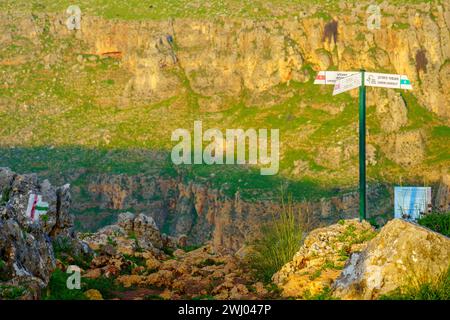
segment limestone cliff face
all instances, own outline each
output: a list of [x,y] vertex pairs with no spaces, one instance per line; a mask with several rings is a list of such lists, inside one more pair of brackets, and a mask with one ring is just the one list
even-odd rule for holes
[[[101,211],[116,210],[132,210],[145,213],[154,219],[158,227],[173,236],[188,235],[188,243],[203,243],[211,239],[216,248],[238,250],[245,242],[256,236],[261,225],[271,220],[272,216],[280,213],[281,207],[277,201],[269,200],[250,201],[243,199],[238,191],[231,197],[223,191],[212,187],[209,183],[185,182],[181,176],[177,179],[145,176],[141,175],[132,176],[122,175],[101,175],[89,177],[87,197],[81,198],[80,189],[73,187],[72,193],[75,199],[72,206],[79,212],[94,207]],[[300,218],[308,229],[328,225],[342,219],[358,218],[359,198],[357,191],[338,196],[294,203],[294,210],[300,214]],[[387,219],[392,217],[393,197],[383,185],[371,185],[368,191],[370,217],[379,225],[383,225]],[[447,175],[433,189],[433,206],[436,211],[446,212],[450,209],[449,194],[450,186]]]
[[[88,183],[88,196],[82,199],[78,188],[74,187],[72,191],[74,197],[73,208],[79,212],[96,206],[100,211],[117,210],[132,210],[145,213],[154,219],[159,228],[174,236],[187,235],[189,243],[203,243],[211,239],[216,248],[238,250],[246,240],[250,240],[257,235],[260,225],[271,220],[273,215],[278,215],[281,209],[280,204],[273,200],[259,201],[249,201],[241,198],[239,191],[231,198],[221,190],[215,189],[208,183],[183,182],[182,179],[168,179],[139,175],[135,176],[117,175],[102,175],[91,178]],[[295,210],[301,214],[301,218],[308,228],[327,225],[340,219],[354,218],[358,216],[358,196],[357,191],[339,196],[311,201],[300,202],[295,204]],[[369,189],[369,197],[374,205],[368,208],[377,218],[377,222],[383,223],[385,218],[378,217],[387,212],[392,205],[391,201],[387,195],[384,187],[380,185]]]
[[[350,5],[332,18],[337,22],[337,39],[324,37],[325,25],[331,21],[306,15],[295,19],[283,19],[260,21],[241,19],[222,18],[213,21],[181,19],[169,21],[112,21],[89,16],[83,17],[82,28],[76,36],[88,42],[92,53],[104,54],[114,52],[120,53],[124,63],[134,76],[125,89],[126,94],[138,94],[156,100],[172,96],[181,86],[181,80],[175,76],[170,67],[176,65],[184,75],[195,92],[204,96],[238,95],[244,91],[261,92],[291,80],[303,82],[310,76],[302,68],[310,64],[315,70],[325,70],[334,64],[340,70],[354,70],[363,67],[369,70],[388,70],[394,73],[406,74],[411,80],[420,103],[437,114],[449,118],[450,114],[448,107],[450,97],[447,90],[450,86],[450,25],[450,4],[445,1],[438,5],[426,4],[400,6],[383,5],[380,30],[369,30],[366,25],[367,16],[364,7],[354,7]],[[59,15],[52,18],[54,32],[63,36],[68,34]],[[168,35],[172,36],[173,42],[169,41]],[[398,24],[406,26],[399,29]]]
[[[424,4],[397,6],[382,3],[381,29],[367,29],[366,7],[352,4],[344,5],[336,12],[329,12],[330,17],[320,18],[314,15],[320,8],[312,8],[309,15],[300,15],[295,18],[270,20],[256,20],[232,18],[215,18],[210,20],[178,19],[159,21],[133,21],[111,20],[87,15],[83,17],[81,31],[69,32],[64,24],[65,16],[55,14],[42,17],[53,36],[62,39],[75,36],[87,46],[79,51],[102,56],[113,56],[120,59],[121,67],[130,74],[126,82],[113,96],[101,97],[118,105],[132,106],[136,102],[157,102],[179,95],[187,90],[194,94],[201,112],[223,111],[231,106],[230,101],[245,94],[253,98],[246,102],[258,107],[274,105],[264,94],[269,95],[280,84],[289,85],[291,81],[307,82],[314,73],[307,72],[311,67],[314,71],[327,69],[352,70],[363,68],[368,70],[406,74],[413,83],[413,93],[420,103],[448,123],[450,116],[450,95],[448,89],[450,85],[450,3],[444,1],[440,4]],[[413,167],[423,162],[429,138],[421,130],[401,132],[412,116],[400,93],[394,91],[372,88],[368,105],[376,107],[376,115],[380,122],[381,132],[368,138],[373,150],[373,164],[380,153],[400,166]],[[351,145],[349,149],[333,146],[324,152],[318,148],[315,153],[332,154],[332,159],[322,159],[319,155],[315,161],[326,168],[335,169],[356,155],[356,145]],[[17,33],[37,42],[46,25],[26,16],[19,16]],[[339,113],[344,108],[333,106],[313,106],[331,113]],[[336,30],[326,29],[336,20]],[[46,57],[46,62],[51,63],[52,54]],[[4,17],[7,24],[13,17]],[[3,35],[6,42],[8,35]]]

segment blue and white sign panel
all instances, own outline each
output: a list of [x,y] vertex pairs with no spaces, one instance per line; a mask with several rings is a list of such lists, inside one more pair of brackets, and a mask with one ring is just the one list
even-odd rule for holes
[[419,219],[422,215],[428,213],[429,209],[431,209],[431,187],[394,187],[394,194],[395,218],[401,218],[409,220],[415,220]]

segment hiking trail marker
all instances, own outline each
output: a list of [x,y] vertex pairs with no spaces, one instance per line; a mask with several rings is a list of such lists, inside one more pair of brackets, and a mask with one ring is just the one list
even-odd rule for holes
[[335,95],[359,87],[359,196],[359,211],[360,221],[365,220],[367,216],[366,174],[366,86],[413,90],[410,81],[406,75],[390,74],[367,72],[362,70],[358,72],[352,71],[319,71],[315,79],[314,84],[330,85],[334,85],[333,95]]
[[28,204],[26,212],[26,216],[33,222],[39,221],[39,217],[46,214],[49,208],[49,204],[46,202],[42,201],[42,197],[41,195],[33,194],[33,193],[29,195],[29,197]]

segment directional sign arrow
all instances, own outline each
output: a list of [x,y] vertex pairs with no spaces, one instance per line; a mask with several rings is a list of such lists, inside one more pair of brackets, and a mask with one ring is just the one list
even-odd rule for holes
[[356,73],[348,76],[344,78],[340,79],[337,80],[333,91],[333,95],[337,95],[338,94],[358,87],[361,86],[362,82],[361,73]]
[[337,80],[344,78],[350,75],[358,73],[359,72],[349,71],[320,71],[317,75],[315,79],[314,84],[320,84],[333,85],[335,84]]

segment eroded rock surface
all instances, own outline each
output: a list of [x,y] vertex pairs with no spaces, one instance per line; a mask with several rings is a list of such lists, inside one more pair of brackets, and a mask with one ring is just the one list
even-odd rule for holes
[[333,286],[335,296],[344,299],[375,299],[384,294],[388,294],[398,288],[422,282],[434,282],[450,267],[450,239],[442,235],[415,224],[398,219],[394,219],[386,224],[375,238],[369,242],[364,250],[353,254]]
[[318,294],[327,288],[330,288],[334,280],[339,276],[344,265],[351,253],[360,251],[365,247],[368,240],[375,236],[375,229],[367,222],[360,222],[356,219],[352,220],[342,220],[338,223],[327,227],[319,228],[314,230],[306,237],[302,246],[293,258],[293,260],[284,265],[273,277],[273,281],[282,289],[282,295],[285,297],[294,297],[303,298]]
[[213,297],[219,299],[251,299],[269,297],[269,290],[260,282],[255,281],[251,276],[251,272],[244,267],[237,255],[223,254],[215,250],[211,243],[193,250],[183,247],[185,243],[185,236],[181,236],[177,239],[161,234],[151,218],[142,214],[123,213],[119,216],[117,224],[108,226],[93,234],[87,234],[82,237],[96,253],[88,268],[83,271],[83,278],[96,279],[102,277],[113,279],[117,285],[123,287],[123,291],[116,294],[119,299],[146,299],[150,296],[168,299],[174,299],[204,297]]
[[[70,197],[69,186],[55,187],[50,184],[48,180],[38,181],[36,174],[17,174],[6,168],[0,168],[0,192],[2,196],[0,203],[0,288],[17,287],[22,293],[22,298],[38,298],[43,288],[48,284],[50,276],[56,265],[53,251],[52,240],[62,236],[72,238],[71,231],[73,224],[73,218],[69,213]],[[25,215],[30,193],[41,195],[43,200],[49,204],[46,214],[40,216],[38,221],[33,221]],[[81,244],[78,250],[83,250]]]

